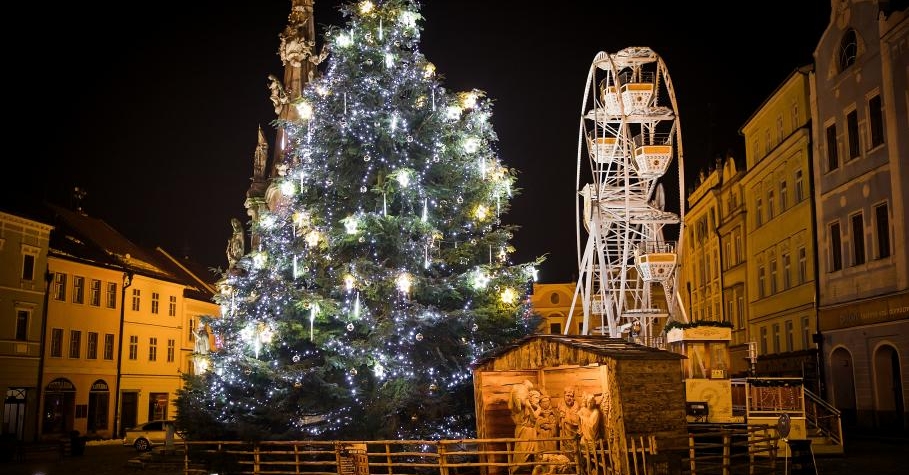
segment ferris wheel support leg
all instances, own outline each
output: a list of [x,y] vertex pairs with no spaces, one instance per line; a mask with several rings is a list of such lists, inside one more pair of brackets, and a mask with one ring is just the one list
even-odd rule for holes
[[563,334],[568,335],[576,307],[577,298],[581,295],[582,309],[584,316],[584,324],[586,329],[589,312],[590,314],[590,300],[591,284],[590,277],[592,265],[591,262],[593,246],[593,235],[587,243],[580,265],[581,272],[576,287],[565,326],[563,330]]
[[678,291],[674,292],[677,302],[678,314],[682,316],[682,323],[688,323],[689,320],[681,294]]

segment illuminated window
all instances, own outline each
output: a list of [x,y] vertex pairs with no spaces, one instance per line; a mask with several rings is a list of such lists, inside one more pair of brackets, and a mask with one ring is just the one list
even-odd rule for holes
[[95,306],[100,306],[101,298],[101,281],[97,279],[92,279],[90,285],[90,297],[89,301],[90,305]]
[[98,340],[99,334],[96,332],[88,332],[87,349],[87,359],[97,359],[98,351]]
[[157,292],[152,292],[151,297],[151,313],[154,314],[158,314],[159,312],[159,306],[160,294]]
[[151,363],[157,360],[157,337],[149,337],[149,356],[148,358]]
[[84,288],[85,278],[81,276],[74,276],[73,283],[73,303],[78,303],[80,304],[84,303]]
[[113,282],[107,282],[106,300],[106,304],[107,308],[112,308],[110,309],[116,308],[116,304],[117,284]]
[[129,360],[136,360],[138,353],[138,336],[132,335],[129,342]]
[[140,307],[140,300],[141,294],[140,289],[133,289],[132,292],[132,310],[135,311],[139,311]]
[[66,291],[67,275],[63,273],[55,273],[53,294],[55,300],[62,301],[66,301]]
[[176,312],[177,300],[176,296],[169,296],[168,316],[176,316]]

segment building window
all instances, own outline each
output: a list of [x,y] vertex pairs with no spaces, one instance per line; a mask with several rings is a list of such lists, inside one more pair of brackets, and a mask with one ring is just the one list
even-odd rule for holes
[[99,334],[96,332],[88,332],[87,349],[87,359],[97,359],[98,344],[98,340]]
[[830,263],[832,272],[841,270],[843,265],[842,260],[842,246],[839,222],[830,224],[829,228],[830,240]]
[[159,312],[159,306],[160,294],[157,292],[152,292],[151,297],[151,313],[154,314],[158,314]]
[[880,94],[873,96],[868,102],[869,112],[869,127],[871,143],[871,148],[876,148],[884,143],[884,138],[883,115],[882,104]]
[[80,304],[84,303],[84,285],[85,279],[81,276],[74,276],[73,283],[73,294],[72,299],[73,303],[78,303]]
[[845,32],[839,46],[838,55],[838,60],[839,72],[843,72],[855,63],[858,50],[856,30],[850,29]]
[[80,358],[81,354],[81,331],[77,330],[71,330],[70,346],[69,351],[69,358]]
[[795,202],[798,203],[805,199],[803,178],[803,174],[802,170],[797,170],[795,174]]
[[801,284],[807,282],[807,252],[805,247],[800,247],[797,252],[798,252],[798,283]]
[[51,357],[62,357],[62,349],[63,329],[57,328],[52,329],[50,352]]
[[775,216],[775,199],[774,192],[772,189],[768,191],[768,201],[767,205],[768,211],[768,221],[773,219]]
[[770,129],[766,129],[764,130],[765,140],[765,145],[766,153],[768,153],[769,154],[773,147],[773,144],[771,140],[771,133]]
[[62,301],[66,301],[66,293],[67,275],[63,273],[55,273],[54,289],[54,293],[53,293],[55,300]]
[[157,360],[157,337],[149,337],[149,362],[153,362]]
[[30,246],[23,246],[23,254],[21,278],[24,281],[33,281],[37,254],[38,254],[38,249]]
[[761,354],[768,354],[768,346],[767,327],[763,326],[760,329],[760,338]]
[[177,315],[176,314],[177,300],[176,296],[169,296],[168,315],[172,317]]
[[866,259],[865,252],[863,217],[860,212],[852,216],[850,220],[851,222],[853,265],[859,265],[864,264]]
[[135,311],[139,311],[140,305],[140,296],[141,294],[140,289],[133,289],[132,292],[132,310]]
[[167,362],[171,363],[174,362],[175,358],[175,340],[173,339],[168,339],[167,344]]
[[790,319],[785,321],[786,345],[785,351],[794,351],[794,328],[793,323]]
[[90,285],[90,298],[89,303],[93,306],[100,306],[101,296],[101,281],[96,279],[92,279]]
[[106,360],[113,360],[114,350],[114,334],[105,334],[104,341],[104,351],[103,358]]
[[195,339],[195,334],[196,322],[194,318],[190,318],[189,321],[188,330],[188,341],[193,342]]
[[759,227],[763,224],[762,215],[763,209],[762,200],[760,197],[757,197],[755,207],[755,226]]
[[773,353],[780,353],[781,351],[780,342],[781,344],[780,337],[780,327],[779,323],[775,323],[772,325],[773,337]]
[[780,182],[780,211],[783,212],[788,208],[788,187],[787,182],[785,179]]
[[28,337],[28,328],[30,312],[27,310],[20,309],[16,311],[16,316],[15,339],[18,341],[27,341]]
[[766,281],[765,273],[765,269],[762,265],[758,269],[758,278],[757,282],[758,288],[758,297],[761,298],[765,297],[765,279]]
[[809,349],[811,342],[811,330],[809,318],[810,317],[804,316],[802,318],[801,316],[802,335],[801,337],[802,349]]
[[775,295],[778,291],[777,284],[778,278],[777,280],[778,273],[777,264],[777,260],[774,258],[769,261],[770,269],[769,283],[770,285],[770,295]]
[[740,294],[736,298],[737,316],[739,320],[739,327],[745,329],[745,308],[744,295]]
[[791,277],[791,257],[789,253],[782,254],[783,269],[783,273],[782,277],[783,283],[783,290],[788,289],[792,286]]
[[741,234],[740,230],[734,233],[734,239],[735,261],[738,265],[744,259],[742,258],[743,254],[743,243]]
[[116,308],[116,304],[117,284],[113,282],[107,282],[106,301],[106,307],[112,309]]
[[849,159],[854,159],[859,157],[860,155],[859,130],[856,110],[853,110],[846,115],[849,155]]
[[832,171],[837,169],[839,164],[838,157],[836,124],[832,123],[826,129],[826,141],[827,163],[827,172]]
[[132,335],[129,341],[129,360],[136,360],[138,352],[138,336]]
[[875,206],[875,234],[877,249],[877,258],[882,259],[891,256],[891,248],[889,234],[889,218],[888,205],[885,203],[880,205]]

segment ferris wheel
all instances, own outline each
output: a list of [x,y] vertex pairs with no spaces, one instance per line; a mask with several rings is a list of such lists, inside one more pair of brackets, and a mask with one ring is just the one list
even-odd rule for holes
[[[684,180],[681,134],[674,90],[665,63],[654,51],[646,47],[630,47],[613,54],[601,52],[594,57],[587,79],[580,120],[577,168],[577,238],[579,277],[564,332],[569,334],[573,319],[583,317],[580,333],[620,337],[626,332],[645,344],[655,343],[654,324],[670,316],[686,322],[676,291],[684,216]],[[578,299],[583,315],[575,316]]]

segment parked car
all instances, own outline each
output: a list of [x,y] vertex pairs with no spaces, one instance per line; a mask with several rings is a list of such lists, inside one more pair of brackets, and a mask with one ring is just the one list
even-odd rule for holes
[[166,441],[168,430],[173,431],[173,439],[175,443],[183,440],[182,434],[176,430],[174,421],[170,420],[156,420],[144,423],[132,428],[126,429],[124,438],[122,440],[123,446],[133,446],[138,452],[151,450],[155,446],[164,445]]

